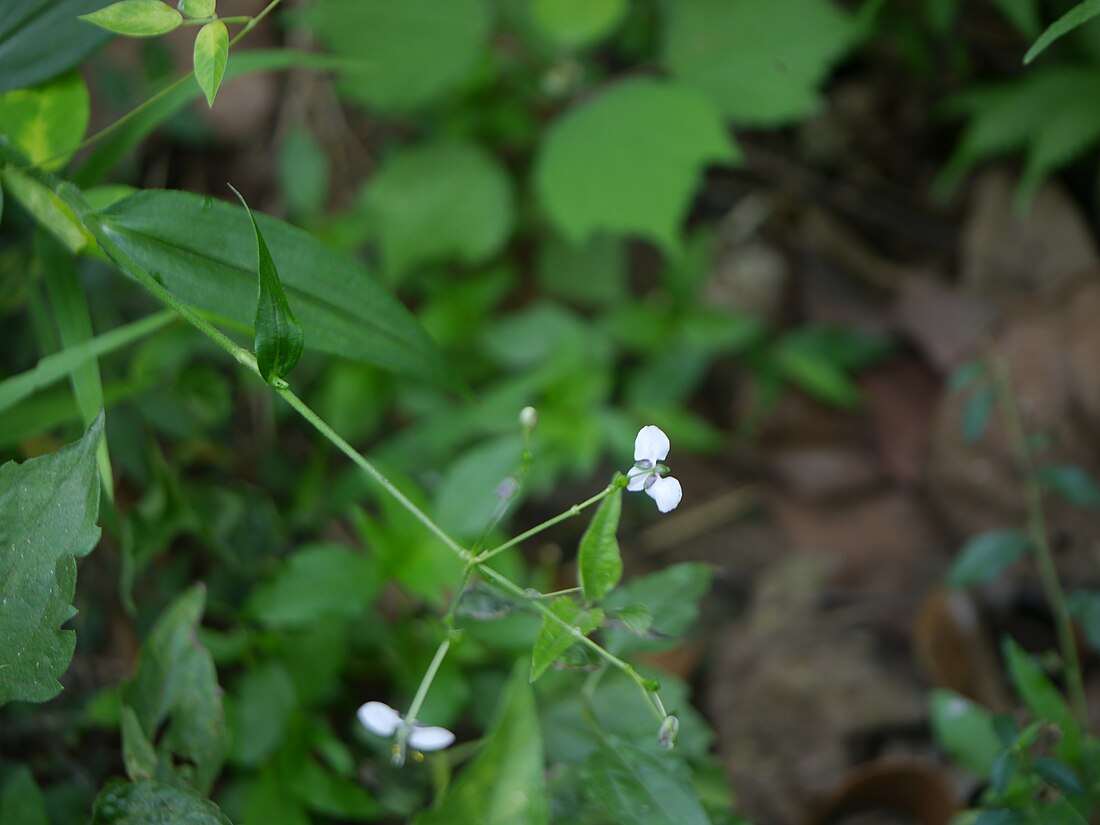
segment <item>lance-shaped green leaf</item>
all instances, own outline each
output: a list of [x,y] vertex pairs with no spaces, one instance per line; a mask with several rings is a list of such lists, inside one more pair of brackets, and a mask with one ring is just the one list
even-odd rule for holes
[[1062,737],[1055,749],[1057,754],[1074,762],[1080,758],[1082,744],[1080,725],[1062,695],[1049,678],[1040,664],[1010,638],[1005,638],[1002,647],[1009,674],[1018,694],[1037,719],[1053,723],[1059,727]]
[[129,706],[123,705],[120,710],[120,726],[122,737],[123,759],[127,774],[135,782],[154,778],[158,759],[155,749],[145,734],[135,713]]
[[545,786],[542,738],[532,688],[526,683],[522,666],[517,666],[505,690],[499,714],[490,728],[478,755],[449,788],[434,809],[419,816],[414,825],[451,825],[455,823],[477,823],[481,825],[549,825],[550,808]]
[[229,50],[229,40],[227,28],[221,20],[215,20],[203,26],[196,37],[193,56],[194,71],[197,82],[207,98],[208,106],[212,107],[217,92],[224,74]]
[[182,24],[182,16],[179,11],[158,0],[121,0],[95,12],[80,16],[80,20],[85,20],[111,32],[128,36],[141,37],[155,36],[168,33]]
[[96,798],[90,825],[151,825],[155,823],[178,823],[182,825],[233,825],[214,803],[191,791],[156,782],[144,782],[132,783],[115,781],[108,784]]
[[212,657],[196,638],[205,603],[205,589],[201,585],[191,588],[165,610],[157,620],[141,651],[137,673],[122,691],[123,702],[132,709],[146,738],[155,744],[158,756],[158,770],[172,767],[177,757],[189,765],[178,768],[177,784],[192,784],[199,792],[206,793],[221,769],[227,751],[227,738],[220,690]]
[[602,625],[604,614],[599,608],[583,609],[573,600],[565,596],[552,601],[549,609],[573,630],[567,628],[546,616],[534,643],[529,680],[534,683],[554,661],[575,643],[580,635],[587,635]]
[[100,415],[80,440],[54,453],[19,463],[9,462],[0,467],[0,705],[10,700],[44,702],[62,690],[57,678],[68,668],[75,646],[75,632],[60,627],[76,613],[72,603],[76,579],[76,558],[88,554],[98,542],[100,532],[96,524],[99,499],[99,481],[94,457],[104,425]]
[[1004,529],[985,532],[968,540],[964,545],[947,576],[947,585],[957,588],[972,586],[990,580],[1030,552],[1031,542],[1027,535],[1016,529]]
[[255,217],[242,196],[235,188],[230,187],[241,201],[251,222],[257,245],[259,289],[254,323],[255,333],[254,348],[261,376],[267,381],[282,378],[294,367],[301,355],[304,345],[304,336],[301,326],[291,309],[285,292],[280,281],[277,269]]
[[578,555],[578,576],[585,599],[589,601],[597,601],[613,590],[620,580],[623,568],[617,534],[621,511],[622,491],[617,489],[602,501],[581,540]]

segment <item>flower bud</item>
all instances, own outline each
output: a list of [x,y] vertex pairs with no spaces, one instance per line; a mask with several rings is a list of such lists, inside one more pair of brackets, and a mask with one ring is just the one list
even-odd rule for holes
[[670,750],[674,748],[678,734],[680,725],[678,718],[673,715],[668,715],[662,722],[659,730],[658,741],[661,748],[665,750]]
[[538,417],[536,409],[531,406],[526,406],[519,412],[519,420],[522,427],[527,430],[533,430],[537,424]]

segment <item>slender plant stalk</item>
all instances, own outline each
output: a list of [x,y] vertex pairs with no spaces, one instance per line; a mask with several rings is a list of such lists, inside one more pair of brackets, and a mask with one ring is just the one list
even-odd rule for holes
[[1010,370],[1003,361],[997,360],[993,364],[995,380],[1000,385],[998,395],[1007,432],[1017,461],[1025,479],[1024,485],[1027,532],[1035,551],[1035,557],[1043,589],[1052,610],[1070,698],[1078,717],[1084,725],[1088,725],[1088,711],[1073,625],[1064,591],[1058,576],[1048,538],[1043,500],[1042,484],[1037,473],[1027,435],[1016,399]]

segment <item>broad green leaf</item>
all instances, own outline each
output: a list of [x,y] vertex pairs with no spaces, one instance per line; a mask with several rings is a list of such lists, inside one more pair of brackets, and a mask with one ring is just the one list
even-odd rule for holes
[[704,96],[689,86],[663,80],[635,79],[618,83],[566,113],[552,124],[539,150],[535,171],[535,190],[542,206],[567,240],[579,244],[599,231],[645,236],[672,253],[680,248],[680,226],[704,168],[711,163],[736,161],[739,155],[714,108]]
[[526,679],[521,665],[517,664],[500,701],[500,709],[477,756],[448,789],[435,807],[414,820],[415,825],[456,825],[460,823],[476,823],[480,825],[550,825],[550,808],[545,785],[542,741],[533,693]]
[[105,786],[96,799],[90,825],[233,825],[215,804],[192,791],[177,788],[156,782],[143,782],[133,783],[114,781]]
[[1084,794],[1086,790],[1080,778],[1072,767],[1061,761],[1050,757],[1038,757],[1031,763],[1032,770],[1046,782],[1065,793],[1074,794]]
[[274,578],[256,589],[248,604],[248,611],[266,626],[276,628],[305,628],[323,617],[340,616],[350,618],[357,616],[369,605],[380,588],[381,583],[373,560],[360,551],[336,544],[317,544],[301,548],[291,556],[287,563]]
[[215,14],[216,8],[216,0],[179,0],[177,7],[184,16],[194,19],[202,19],[211,17]]
[[0,5],[0,91],[32,87],[82,63],[84,59],[110,37],[109,33],[80,21],[78,15],[95,10],[104,0],[4,0]]
[[197,584],[187,591],[165,610],[157,620],[141,650],[136,674],[123,688],[122,699],[134,712],[147,738],[156,745],[162,768],[172,769],[173,755],[191,764],[175,778],[206,794],[219,773],[226,754],[227,740],[220,690],[213,661],[209,653],[196,639],[205,603],[205,589]]
[[758,125],[776,125],[801,119],[819,109],[823,101],[818,90],[832,67],[854,44],[861,31],[854,17],[828,0],[678,0],[665,5],[667,19],[664,31],[663,61],[676,77],[705,91],[725,116],[737,122]]
[[246,671],[236,689],[231,713],[233,735],[230,756],[232,761],[243,766],[254,767],[262,765],[283,742],[293,712],[297,705],[297,697],[293,681],[285,668],[279,662],[265,662]]
[[120,723],[123,759],[128,777],[135,782],[155,779],[158,759],[155,749],[145,734],[133,709],[126,705],[120,707]]
[[304,347],[304,335],[298,320],[291,309],[274,261],[252,211],[238,191],[230,187],[241,201],[251,223],[257,246],[258,270],[258,295],[254,322],[255,336],[254,349],[260,374],[269,383],[288,374],[300,358]]
[[650,610],[652,617],[652,631],[668,638],[639,638],[625,629],[607,629],[608,646],[620,652],[630,651],[667,649],[679,643],[677,638],[687,632],[698,616],[699,602],[710,587],[713,571],[708,565],[696,562],[673,564],[655,573],[632,579],[607,597],[602,607],[610,613],[635,604],[643,604]]
[[291,129],[281,147],[279,157],[279,182],[291,216],[315,217],[323,211],[327,200],[330,169],[327,155],[307,127],[300,125]]
[[540,244],[537,261],[537,274],[540,286],[547,295],[568,300],[585,307],[609,307],[622,306],[628,294],[626,280],[627,273],[626,246],[620,239],[597,236],[582,245],[571,244],[554,237]]
[[0,789],[0,822],[22,825],[49,825],[49,818],[46,810],[44,798],[29,769],[24,765],[17,765],[8,775]]
[[380,819],[383,810],[382,806],[361,783],[357,778],[345,778],[322,766],[310,754],[303,754],[292,765],[288,766],[286,781],[289,788],[297,800],[309,810],[328,817],[336,818],[342,821],[372,821]]
[[457,458],[446,471],[436,491],[433,510],[439,524],[447,531],[458,536],[477,536],[482,532],[502,503],[499,493],[500,485],[515,473],[519,463],[522,446],[519,436],[506,435],[476,445]]
[[1029,49],[1023,59],[1024,64],[1029,64],[1041,53],[1054,42],[1090,20],[1100,14],[1100,0],[1084,0],[1072,8],[1046,29]]
[[482,262],[498,252],[506,242],[514,221],[513,195],[508,174],[486,150],[472,143],[444,140],[404,149],[388,157],[369,181],[361,197],[364,220],[381,247],[382,259],[387,273],[396,276],[424,263],[454,258],[468,264]]
[[278,823],[282,825],[312,825],[312,821],[302,806],[292,794],[285,777],[273,766],[264,766],[258,777],[249,787],[243,813],[244,823]]
[[74,370],[94,359],[122,348],[160,329],[177,318],[173,311],[164,311],[115,328],[80,344],[42,358],[32,370],[0,380],[0,414],[37,390],[66,377]]
[[599,601],[616,587],[622,575],[623,566],[617,536],[622,504],[622,489],[607,496],[600,504],[580,542],[577,562],[579,582],[585,598],[589,602]]
[[181,25],[182,17],[179,11],[158,0],[121,0],[92,13],[81,15],[80,19],[96,25],[111,32],[128,36],[143,37],[156,36],[170,32]]
[[326,47],[359,63],[337,86],[345,98],[384,110],[408,110],[432,101],[461,84],[470,73],[489,36],[492,12],[488,0],[448,0],[444,5],[434,0],[403,0],[399,4],[387,0],[330,0],[303,9],[293,17],[312,30]]
[[13,90],[0,94],[0,134],[7,135],[14,147],[23,153],[30,161],[47,169],[55,169],[63,166],[84,135],[90,115],[90,102],[87,86],[79,72],[71,71],[32,88]]
[[1003,748],[995,729],[993,715],[982,707],[960,695],[948,690],[937,689],[932,691],[930,699],[930,719],[933,733],[937,742],[950,756],[979,777],[989,777],[995,761]]
[[556,45],[569,49],[581,48],[597,41],[609,34],[620,24],[628,9],[627,0],[531,0],[531,14],[534,21],[544,35]]
[[47,230],[71,252],[79,252],[91,242],[90,235],[77,219],[72,209],[61,200],[56,194],[33,177],[11,167],[0,167],[0,183],[9,195],[17,201],[35,220],[42,227]]
[[995,577],[1027,554],[1031,547],[1030,541],[1025,533],[1015,529],[1003,529],[983,533],[968,540],[961,549],[956,560],[947,575],[947,582],[950,587],[959,588],[967,587],[982,583]]
[[573,632],[545,616],[542,625],[533,646],[529,681],[534,682],[552,665],[554,661],[577,641],[578,634],[587,635],[600,626],[604,619],[603,611],[598,608],[583,609],[573,599],[566,597],[559,597],[550,604],[550,609],[559,619],[573,627]]
[[[180,299],[247,328],[253,323],[256,304],[255,247],[246,214],[230,204],[181,192],[143,190],[100,212],[82,216],[96,235],[107,240],[124,271],[134,264],[157,274]],[[255,217],[274,259],[279,260],[281,281],[313,349],[364,361],[461,390],[465,387],[405,307],[364,270],[299,229],[261,214]]]
[[692,784],[690,768],[674,753],[654,753],[613,737],[589,757],[584,764],[582,774],[585,791],[601,804],[614,822],[629,822],[633,825],[709,825],[710,821]]
[[[90,313],[84,291],[78,279],[74,259],[46,234],[40,233],[36,238],[35,249],[42,267],[51,305],[60,335],[61,346],[68,350],[80,346],[92,340],[93,336]],[[71,369],[70,379],[74,394],[83,419],[84,428],[90,426],[104,405],[103,387],[97,359],[92,358]],[[108,499],[114,500],[113,478],[106,437],[104,435],[97,450],[97,460],[102,488]]]
[[1100,485],[1086,469],[1077,465],[1058,465],[1044,467],[1039,470],[1039,478],[1054,492],[1068,502],[1081,507],[1092,508],[1100,507]]
[[215,97],[224,75],[229,49],[229,41],[228,30],[223,22],[217,20],[206,24],[201,28],[196,38],[194,46],[193,61],[195,78],[206,97],[208,106],[212,108]]
[[75,646],[75,632],[60,627],[76,613],[72,603],[76,579],[76,558],[90,553],[101,535],[96,523],[99,503],[99,486],[95,463],[95,451],[103,430],[103,417],[98,418],[80,440],[54,453],[20,463],[10,462],[0,466],[0,705],[12,700],[42,702],[54,697],[62,688],[57,680],[69,665]]
[[842,408],[852,408],[858,405],[862,397],[858,388],[841,367],[801,347],[779,346],[772,354],[772,361],[786,379],[812,396]]
[[1062,695],[1050,680],[1040,665],[1010,638],[1006,638],[1002,646],[1009,674],[1018,694],[1038,720],[1044,720],[1059,726],[1063,737],[1058,747],[1058,752],[1073,761],[1079,758],[1081,746],[1081,733],[1080,726]]

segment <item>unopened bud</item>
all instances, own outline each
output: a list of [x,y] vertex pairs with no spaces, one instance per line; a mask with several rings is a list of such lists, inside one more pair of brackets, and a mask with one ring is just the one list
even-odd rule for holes
[[535,408],[531,406],[526,406],[519,412],[519,420],[522,427],[527,430],[533,430],[537,424],[538,418],[537,412]]
[[673,715],[668,715],[662,722],[659,730],[658,741],[661,748],[665,750],[670,750],[674,748],[678,734],[680,725],[678,718]]

